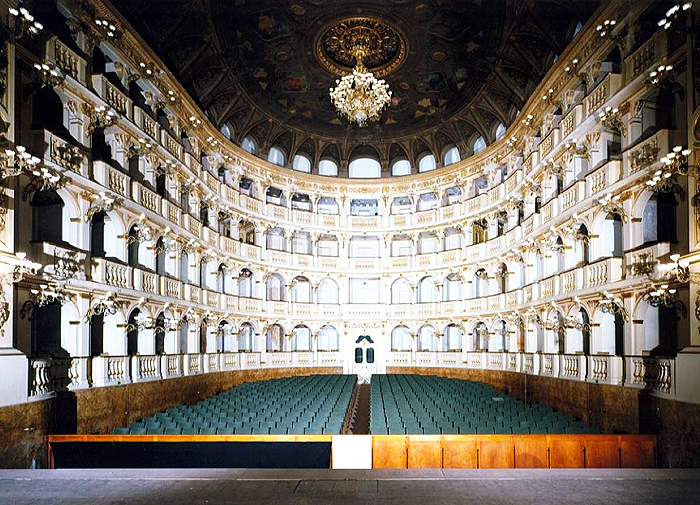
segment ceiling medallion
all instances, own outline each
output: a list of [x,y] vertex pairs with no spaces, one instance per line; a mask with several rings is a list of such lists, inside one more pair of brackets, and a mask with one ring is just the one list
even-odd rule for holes
[[405,48],[395,30],[378,20],[367,18],[354,18],[342,21],[330,27],[320,39],[322,51],[336,64],[346,68],[353,68],[352,72],[335,81],[337,87],[329,89],[332,102],[340,114],[360,126],[365,126],[369,120],[378,121],[381,112],[391,101],[391,92],[383,79],[378,79],[367,67],[373,68],[394,69],[401,62],[396,58],[400,53],[400,48]]

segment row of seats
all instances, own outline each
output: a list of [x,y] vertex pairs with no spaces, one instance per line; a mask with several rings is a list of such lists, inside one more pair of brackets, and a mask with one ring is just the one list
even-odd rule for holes
[[125,427],[115,429],[114,434],[181,434],[185,435],[216,434],[341,434],[353,390],[357,380],[357,375],[317,375],[246,383],[223,392],[193,405],[180,405],[151,417],[144,418]]
[[371,433],[376,434],[514,434],[557,433],[598,433],[597,429],[588,427],[581,421],[539,404],[525,404],[483,383],[432,376],[410,375],[373,375],[371,383]]

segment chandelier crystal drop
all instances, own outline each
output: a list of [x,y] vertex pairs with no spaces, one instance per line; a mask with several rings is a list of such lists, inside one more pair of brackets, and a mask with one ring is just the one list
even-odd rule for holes
[[354,53],[357,63],[352,73],[344,76],[336,81],[336,88],[330,88],[330,96],[332,101],[339,113],[350,121],[356,123],[361,127],[366,126],[368,121],[375,121],[379,119],[381,112],[390,102],[392,93],[383,79],[376,79],[374,75],[366,69],[363,62],[365,55],[365,49],[361,45],[356,47]]

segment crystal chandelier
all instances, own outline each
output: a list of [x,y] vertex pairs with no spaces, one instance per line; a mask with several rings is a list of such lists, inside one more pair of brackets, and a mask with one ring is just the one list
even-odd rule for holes
[[366,56],[365,46],[360,39],[353,50],[356,62],[353,72],[336,80],[336,88],[330,88],[330,97],[338,112],[352,122],[356,122],[360,126],[366,126],[368,120],[378,121],[381,111],[389,104],[391,97],[391,92],[383,79],[376,79],[373,74],[366,69],[363,62]]

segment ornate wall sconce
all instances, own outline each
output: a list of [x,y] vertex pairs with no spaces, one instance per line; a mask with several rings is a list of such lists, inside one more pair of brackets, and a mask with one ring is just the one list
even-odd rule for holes
[[34,16],[24,7],[20,6],[19,8],[8,8],[10,19],[14,19],[14,24],[12,28],[12,34],[17,39],[27,36],[35,36],[44,28],[42,24],[35,20]]
[[115,315],[120,308],[121,304],[116,301],[116,297],[113,292],[108,292],[103,296],[97,299],[97,300],[88,310],[85,316],[85,321],[89,322],[93,316]]
[[0,335],[4,335],[4,326],[10,316],[9,303],[7,300],[6,289],[19,282],[27,275],[36,275],[41,269],[43,265],[26,260],[26,253],[22,252],[15,253],[14,266],[12,271],[0,274]]
[[665,17],[658,21],[658,26],[663,28],[667,30],[671,27],[673,23],[679,19],[681,14],[688,10],[692,7],[692,2],[686,2],[682,4],[677,4],[672,7],[666,11]]
[[135,316],[135,323],[130,323],[126,325],[125,330],[127,332],[135,331],[139,332],[145,330],[149,330],[154,328],[154,324],[152,318],[141,312]]
[[177,251],[178,247],[178,243],[176,239],[170,235],[171,230],[167,226],[160,242],[156,247],[156,253],[163,254]]
[[104,106],[85,103],[83,105],[83,112],[89,117],[90,121],[86,129],[86,135],[91,135],[94,130],[101,128],[106,128],[114,125],[117,121],[117,113],[110,108]]
[[34,67],[41,83],[42,87],[52,87],[50,88],[60,87],[64,82],[66,77],[60,68],[53,64],[47,63],[35,63]]
[[31,155],[23,145],[17,145],[12,148],[5,149],[4,153],[0,154],[0,179],[19,175],[24,172],[30,172],[34,170],[41,161],[38,157]]
[[579,144],[577,139],[572,139],[564,145],[568,152],[574,155],[581,156],[589,157],[588,148],[584,143]]
[[139,222],[132,227],[133,234],[130,232],[126,240],[128,244],[136,243],[141,244],[152,240],[152,236],[150,228],[144,224],[145,220],[145,215],[141,214],[139,218]]
[[30,176],[30,181],[24,188],[22,192],[22,200],[27,201],[28,197],[36,191],[55,190],[63,187],[67,184],[68,180],[64,175],[56,172],[46,167],[32,170]]
[[627,214],[625,212],[620,201],[621,200],[619,195],[614,195],[611,193],[607,193],[603,198],[599,199],[599,203],[602,211],[606,212],[608,214],[617,214],[622,218],[623,222],[627,222],[628,220]]
[[613,315],[619,315],[623,318],[626,323],[630,320],[629,314],[625,308],[624,308],[622,299],[613,297],[609,292],[605,291],[604,294],[604,298],[598,301],[598,305],[601,311]]
[[596,31],[601,38],[613,40],[614,41],[621,45],[623,49],[626,47],[625,38],[626,27],[617,30],[617,33],[613,33],[617,26],[617,21],[612,19],[606,19],[604,22],[596,27]]
[[645,81],[648,86],[654,86],[658,85],[670,77],[670,72],[673,68],[673,65],[659,65],[656,69],[651,71]]
[[676,310],[683,318],[687,317],[688,311],[683,301],[678,298],[677,290],[673,288],[669,288],[669,284],[665,284],[658,286],[654,286],[643,295],[642,299],[650,305],[658,308],[662,307],[675,308]]
[[153,150],[153,146],[149,140],[140,138],[138,140],[130,145],[128,151],[128,157],[138,156],[140,157],[144,156],[148,154]]
[[111,197],[102,191],[97,194],[86,192],[82,193],[82,197],[89,199],[91,202],[89,207],[85,214],[85,221],[89,222],[93,216],[95,214],[99,212],[108,212],[112,210],[117,206],[121,204],[121,200]]
[[158,334],[165,333],[172,331],[177,331],[179,326],[177,321],[166,316],[163,320],[163,326],[154,326],[154,330],[156,335]]
[[37,307],[42,307],[57,302],[63,305],[70,297],[60,286],[56,285],[41,284],[38,289],[30,289],[30,298],[21,306],[19,313],[21,319],[23,319]]
[[586,331],[591,332],[591,327],[589,323],[585,323],[581,320],[575,316],[569,316],[564,319],[564,327],[568,329],[574,329],[580,331]]
[[658,268],[661,278],[669,283],[677,282],[684,283],[691,282],[696,283],[700,283],[700,274],[689,271],[689,264],[687,260],[680,260],[680,254],[674,254],[670,256],[672,263],[660,264]]
[[117,26],[113,23],[103,19],[96,19],[95,24],[98,28],[100,30],[109,38],[118,38],[119,32]]
[[603,127],[614,131],[618,131],[622,136],[626,136],[627,132],[626,128],[619,112],[618,108],[606,107],[599,115],[599,121]]

